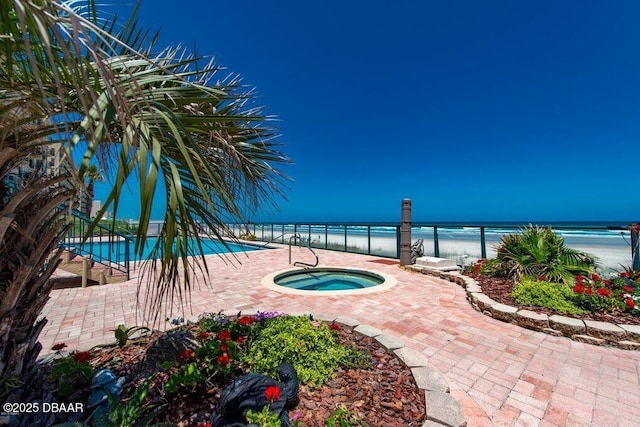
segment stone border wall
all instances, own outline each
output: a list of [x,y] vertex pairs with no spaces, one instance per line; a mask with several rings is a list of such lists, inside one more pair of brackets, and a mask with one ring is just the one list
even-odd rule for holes
[[505,322],[513,323],[526,328],[556,336],[564,336],[576,341],[586,343],[603,346],[613,346],[628,350],[640,350],[640,325],[615,324],[606,322],[579,319],[558,315],[548,315],[499,303],[485,295],[477,281],[458,272],[445,272],[413,266],[406,266],[411,270],[448,280],[465,288],[467,294],[467,298],[473,307],[484,314]]

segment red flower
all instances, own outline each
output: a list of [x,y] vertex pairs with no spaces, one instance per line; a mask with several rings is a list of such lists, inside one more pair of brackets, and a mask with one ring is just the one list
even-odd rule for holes
[[631,299],[629,298],[625,300],[626,305],[631,309],[634,309],[635,307],[635,302]]
[[268,401],[279,400],[280,398],[280,389],[276,386],[270,386],[266,388],[265,392],[265,396]]
[[604,285],[608,287],[611,286],[611,281],[609,280],[604,280]]
[[579,281],[579,283],[583,281],[584,280],[584,276],[580,275],[576,275],[576,279],[578,283]]
[[546,279],[545,275],[540,275],[538,278],[539,281],[545,281]]
[[590,276],[591,279],[597,281],[601,280],[601,278],[598,274],[594,273],[593,272]]
[[195,427],[212,427],[211,423],[209,422],[198,422]]
[[222,367],[226,367],[229,364],[230,360],[229,356],[225,353],[224,353],[220,356],[219,356],[217,360],[218,364],[222,366]]
[[178,358],[182,360],[186,360],[191,358],[194,356],[194,352],[188,349],[183,350],[178,356]]
[[222,352],[226,352],[228,349],[228,348],[226,344],[222,344],[220,347],[220,349]]
[[625,285],[624,287],[623,285],[623,290],[628,293],[633,292],[633,288],[627,285]]
[[204,340],[208,338],[213,334],[205,331],[203,331],[199,333],[198,332],[197,339]]
[[332,322],[329,326],[329,328],[336,331],[340,331],[341,329],[339,325],[334,322]]
[[228,330],[223,330],[218,333],[218,338],[222,341],[226,341],[231,340],[231,332]]
[[574,289],[573,289],[575,293],[582,294],[584,291],[584,287],[579,283],[577,283],[574,287]]
[[242,343],[244,341],[244,337],[242,336],[238,336],[236,340],[237,343]]
[[64,343],[58,343],[51,347],[52,350],[57,351],[62,350],[62,349],[67,347],[68,346]]
[[597,290],[597,293],[598,295],[608,297],[612,295],[611,291],[607,289],[603,288],[601,288]]
[[630,276],[630,273],[625,271],[620,273],[620,277],[627,278],[631,277]]
[[585,294],[590,295],[594,294],[593,293],[592,287],[587,287],[585,290]]
[[78,352],[73,354],[73,359],[78,362],[82,363],[86,362],[92,358],[92,356],[90,352],[86,351],[82,352]]
[[486,260],[484,259],[478,259],[477,263],[480,264],[481,264]]
[[255,322],[257,320],[253,317],[248,316],[244,316],[240,318],[239,317],[238,322],[239,324],[245,326],[249,325]]

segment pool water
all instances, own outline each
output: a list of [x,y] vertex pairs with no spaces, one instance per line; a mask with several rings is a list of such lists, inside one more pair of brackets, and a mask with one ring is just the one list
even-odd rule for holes
[[314,291],[357,290],[377,286],[383,283],[386,279],[375,274],[356,270],[338,269],[311,269],[284,273],[275,277],[274,282],[278,285],[292,289]]
[[[124,259],[125,251],[125,241],[120,241],[111,243],[107,242],[87,242],[76,245],[83,251],[89,251],[102,259],[107,259],[112,261]],[[228,249],[221,241],[204,238],[201,239],[203,252],[205,255],[216,254],[244,252],[263,249],[256,246],[246,245],[227,242]],[[158,239],[157,237],[149,237],[145,246],[142,257],[135,259],[147,259],[151,254],[152,250]],[[134,259],[134,253],[135,241],[131,241],[129,245],[129,253],[132,260]],[[189,247],[193,249],[195,256],[197,249],[197,245],[194,238],[189,240]]]

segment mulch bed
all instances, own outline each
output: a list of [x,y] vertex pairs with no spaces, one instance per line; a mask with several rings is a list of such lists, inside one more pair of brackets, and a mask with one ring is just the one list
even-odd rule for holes
[[591,313],[583,315],[574,315],[562,313],[542,307],[525,306],[515,302],[511,296],[513,285],[510,281],[502,278],[494,278],[485,276],[471,272],[464,272],[466,276],[471,277],[478,282],[482,289],[482,292],[495,301],[504,304],[521,309],[527,309],[532,311],[549,315],[554,315],[554,314],[581,319],[585,319],[619,324],[640,325],[640,317],[634,316],[629,313],[620,311],[609,313]]
[[[344,327],[338,333],[338,339],[341,344],[367,350],[371,355],[373,366],[367,369],[342,369],[320,389],[314,389],[301,385],[299,393],[300,403],[290,414],[299,413],[302,426],[325,426],[325,421],[339,405],[362,417],[367,426],[421,426],[425,416],[424,395],[416,385],[410,370],[396,357],[371,339]],[[218,401],[224,387],[199,388],[193,393],[175,394],[166,398],[161,387],[168,378],[167,374],[158,371],[151,386],[148,396],[153,403],[169,403],[154,421],[170,422],[180,426],[194,426],[199,422],[207,421]],[[113,347],[97,350],[91,363],[95,368],[108,367],[118,376],[126,376],[128,382],[123,389],[123,400],[127,399],[144,379],[148,370],[144,363],[146,351],[161,334],[157,333],[148,337],[132,342],[121,348]]]

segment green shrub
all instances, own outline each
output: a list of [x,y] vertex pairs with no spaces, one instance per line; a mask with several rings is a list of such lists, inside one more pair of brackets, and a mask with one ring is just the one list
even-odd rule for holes
[[502,237],[500,244],[496,248],[497,254],[495,263],[490,263],[486,268],[491,268],[491,276],[504,277],[518,281],[522,276],[545,277],[546,281],[569,284],[573,282],[573,277],[577,274],[587,275],[595,269],[595,257],[583,252],[569,248],[564,245],[564,239],[553,232],[551,228],[531,225],[519,233],[506,235]]
[[525,276],[512,292],[512,297],[517,303],[522,305],[543,307],[564,313],[577,315],[587,313],[587,311],[581,309],[573,303],[574,293],[567,285],[563,284],[552,283],[545,281],[539,281],[530,277]]
[[256,334],[249,349],[242,360],[249,364],[252,372],[259,372],[277,378],[276,369],[279,363],[285,361],[291,363],[295,368],[301,383],[315,387],[319,387],[328,379],[334,376],[340,366],[351,366],[363,360],[361,352],[346,348],[338,344],[335,338],[335,333],[323,322],[313,322],[307,317],[281,316],[265,320],[264,325]]
[[332,414],[325,422],[326,427],[351,427],[366,426],[366,424],[363,419],[362,419],[355,414],[348,410],[342,407],[338,407]]

